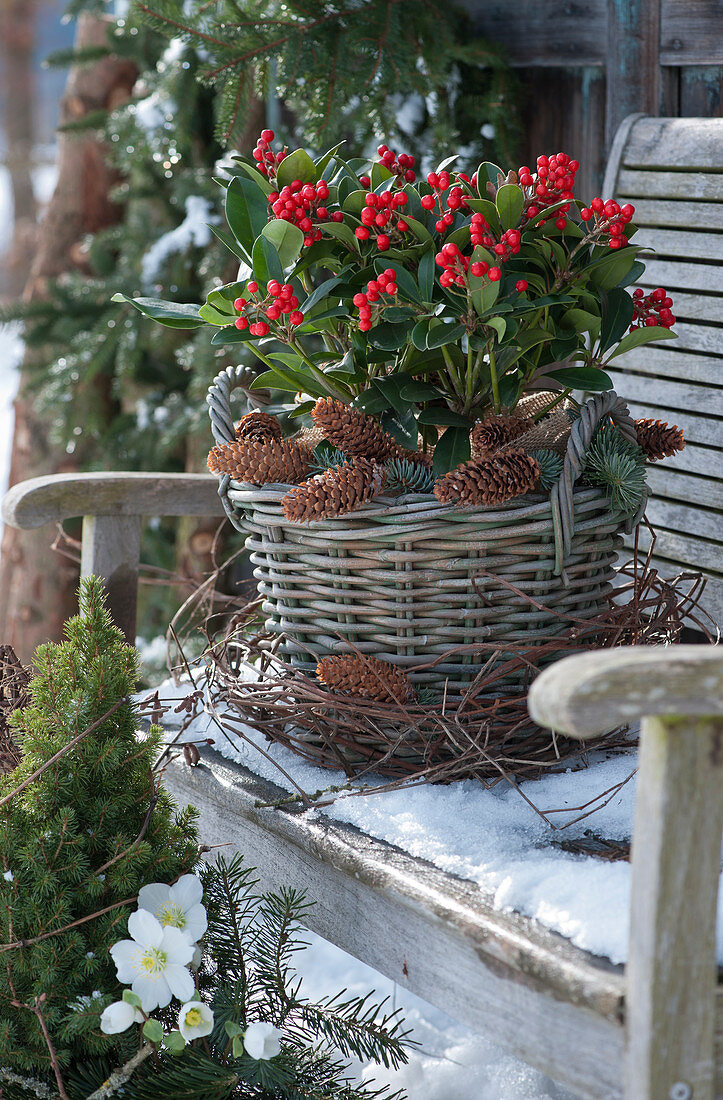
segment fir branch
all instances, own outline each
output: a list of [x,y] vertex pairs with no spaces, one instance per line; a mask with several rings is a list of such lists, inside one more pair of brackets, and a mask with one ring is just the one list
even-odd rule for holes
[[646,490],[646,466],[644,453],[638,445],[625,439],[616,428],[605,425],[595,433],[585,457],[583,476],[588,483],[602,488],[610,498],[613,508],[629,515],[634,514],[642,503]]

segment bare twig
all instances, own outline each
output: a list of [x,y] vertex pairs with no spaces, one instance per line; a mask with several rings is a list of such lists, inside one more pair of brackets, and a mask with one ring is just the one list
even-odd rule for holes
[[138,1067],[156,1050],[152,1044],[145,1044],[131,1059],[118,1069],[113,1071],[110,1076],[101,1086],[88,1096],[86,1100],[105,1100],[117,1093],[130,1078]]

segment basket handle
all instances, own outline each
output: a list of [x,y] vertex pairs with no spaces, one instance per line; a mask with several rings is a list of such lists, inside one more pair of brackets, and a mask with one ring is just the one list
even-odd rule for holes
[[209,409],[212,431],[215,442],[220,445],[234,441],[235,436],[234,423],[231,411],[231,393],[237,388],[251,380],[254,376],[247,367],[241,365],[229,367],[217,375],[209,388],[206,399]]
[[[613,389],[593,396],[581,407],[580,416],[573,424],[565,455],[561,476],[550,492],[555,542],[555,563],[554,574],[562,576],[565,582],[564,562],[570,551],[575,528],[574,505],[574,485],[583,468],[585,455],[597,426],[606,418],[611,419],[625,438],[632,442],[637,442],[635,426],[625,401]],[[631,529],[640,520],[645,504],[644,498],[636,515],[629,520],[628,525]]]

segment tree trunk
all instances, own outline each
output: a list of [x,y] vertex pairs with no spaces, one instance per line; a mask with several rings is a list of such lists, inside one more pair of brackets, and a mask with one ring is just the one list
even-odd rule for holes
[[21,293],[29,272],[35,231],[36,209],[31,175],[34,129],[34,113],[36,102],[33,62],[36,28],[37,0],[3,0],[0,4],[0,90],[4,107],[3,123],[7,145],[6,160],[13,203],[13,237],[0,269],[0,296],[16,297]]
[[[58,136],[58,181],[38,233],[38,244],[25,293],[26,300],[42,300],[49,282],[83,262],[82,238],[117,222],[123,213],[108,197],[116,178],[105,162],[105,149],[92,130]],[[13,646],[23,662],[30,659],[37,644],[60,637],[63,621],[76,610],[77,567],[51,550],[53,532],[47,528],[26,532],[7,527],[4,532],[0,562],[0,640]],[[137,74],[133,63],[110,56],[95,64],[71,68],[61,107],[60,124],[80,120],[90,112],[115,107],[129,97]],[[76,469],[79,456],[57,451],[47,440],[45,426],[35,410],[23,370],[15,406],[15,422],[10,471],[10,485],[30,477]],[[114,21],[85,14],[79,17],[76,39],[77,47],[107,44],[107,29]],[[49,349],[48,358],[54,357],[59,349]],[[33,350],[34,363],[40,353]]]

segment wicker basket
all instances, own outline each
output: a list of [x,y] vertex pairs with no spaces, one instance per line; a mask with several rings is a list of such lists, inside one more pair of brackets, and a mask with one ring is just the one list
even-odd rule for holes
[[[311,672],[319,655],[354,650],[387,660],[408,670],[411,680],[458,697],[473,680],[486,657],[469,649],[498,639],[527,643],[567,630],[577,621],[597,617],[605,605],[624,528],[632,529],[643,509],[631,520],[611,511],[609,498],[596,488],[574,488],[588,444],[600,419],[611,418],[628,438],[635,439],[635,428],[624,402],[612,391],[590,399],[573,425],[561,476],[550,497],[532,493],[497,507],[466,509],[439,503],[434,496],[381,497],[349,515],[299,525],[285,519],[280,503],[289,485],[249,486],[222,477],[219,491],[233,525],[245,534],[269,627],[284,635],[281,651],[292,664]],[[217,377],[208,396],[215,441],[223,444],[235,438],[229,400],[238,375],[233,368]],[[520,672],[510,678],[510,687],[520,684]]]

